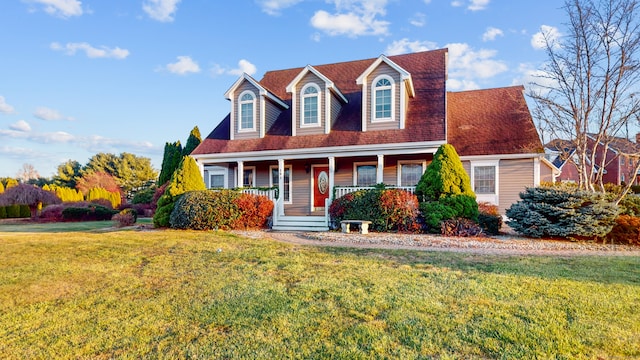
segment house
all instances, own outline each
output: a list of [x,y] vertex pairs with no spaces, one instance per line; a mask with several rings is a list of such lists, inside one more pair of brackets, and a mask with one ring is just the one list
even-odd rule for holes
[[[594,172],[598,171],[600,164],[604,164],[603,175],[603,183],[608,184],[620,185],[625,184],[631,181],[637,184],[639,183],[635,168],[638,161],[638,155],[640,152],[640,134],[636,134],[636,142],[631,141],[626,138],[620,137],[610,137],[606,140],[609,145],[605,146],[605,141],[597,141],[595,134],[587,134],[587,152],[589,157],[595,152]],[[576,147],[569,140],[563,140],[557,139],[545,144],[545,149],[546,157],[550,161],[560,170],[560,174],[556,180],[563,182],[579,182],[579,174],[577,166],[578,158],[576,154]]]
[[264,193],[277,199],[273,219],[273,229],[328,229],[328,204],[335,198],[352,191],[382,183],[412,192],[440,144],[451,143],[456,148],[470,177],[479,201],[487,201],[497,205],[502,213],[518,199],[518,194],[527,187],[551,180],[556,169],[544,156],[543,149],[524,98],[522,86],[461,92],[448,92],[446,88],[447,70],[447,48],[416,53],[304,67],[266,72],[260,81],[244,73],[224,95],[230,102],[230,112],[192,153],[201,168],[206,185],[211,188],[244,188],[247,192]]

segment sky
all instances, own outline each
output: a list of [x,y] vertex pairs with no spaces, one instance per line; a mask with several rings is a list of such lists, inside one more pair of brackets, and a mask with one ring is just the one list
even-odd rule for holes
[[561,37],[566,18],[558,0],[235,0],[1,0],[0,8],[0,177],[16,177],[25,164],[32,165],[42,178],[56,175],[58,165],[72,159],[83,165],[96,153],[129,153],[150,158],[154,168],[160,170],[165,143],[179,140],[183,145],[195,125],[205,138],[230,111],[230,104],[223,95],[244,72],[259,80],[268,71],[355,60],[444,48],[449,49],[447,90],[456,91],[529,84],[547,58],[540,45],[541,31]]

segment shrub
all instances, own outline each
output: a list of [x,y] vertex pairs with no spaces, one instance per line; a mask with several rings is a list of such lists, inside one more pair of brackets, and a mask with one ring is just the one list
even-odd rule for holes
[[15,204],[13,205],[9,205],[5,207],[6,209],[7,218],[19,218],[20,216],[20,205]]
[[66,206],[62,204],[55,204],[53,205],[49,205],[44,208],[41,213],[40,219],[47,221],[58,222],[63,220],[62,212]]
[[633,216],[640,216],[640,196],[628,194],[618,204],[620,208],[620,213],[623,214]]
[[267,227],[268,219],[272,215],[274,206],[273,202],[267,197],[262,195],[241,194],[233,201],[238,207],[241,214],[239,218],[230,226],[235,229],[263,228]]
[[141,203],[143,204],[132,204],[131,208],[136,210],[137,214],[141,217],[152,217],[154,213],[155,207],[154,205],[146,203]]
[[632,185],[630,189],[631,192],[635,194],[640,194],[640,185]]
[[133,209],[129,208],[120,211],[118,214],[113,215],[112,219],[115,223],[117,227],[122,227],[131,226],[136,223],[137,219],[137,212]]
[[240,212],[238,207],[234,200],[240,196],[237,192],[230,190],[213,191],[209,190],[191,191],[179,196],[170,215],[170,227],[180,229],[204,230],[223,229],[230,229],[240,216]]
[[202,178],[198,165],[192,157],[188,156],[184,156],[178,167],[171,177],[171,180],[164,193],[158,201],[157,211],[154,215],[153,222],[156,227],[166,227],[170,226],[170,217],[178,196],[188,191],[200,190],[204,190],[206,187]]
[[112,192],[100,187],[95,187],[90,189],[87,195],[87,200],[92,202],[96,200],[109,201],[111,208],[117,208],[121,203],[121,196],[119,192]]
[[609,234],[607,235],[606,240],[613,243],[636,245],[640,245],[640,217],[625,215],[621,215],[616,219],[616,223]]
[[62,214],[63,221],[87,221],[106,220],[110,220],[116,212],[116,211],[100,205],[94,204],[90,204],[83,207],[77,207],[73,206],[63,209]]
[[477,221],[478,207],[471,185],[469,176],[465,170],[454,147],[448,143],[438,147],[433,159],[422,176],[416,187],[416,194],[420,202],[420,210],[430,231],[437,232],[441,230],[442,221],[461,217]]
[[7,217],[6,207],[2,206],[0,206],[0,219],[6,219]]
[[329,208],[329,213],[331,218],[335,225],[339,224],[341,220],[352,219],[371,221],[370,229],[373,231],[388,231],[392,230],[407,231],[415,231],[419,229],[417,220],[418,214],[418,201],[416,196],[405,191],[396,189],[377,188],[368,190],[359,190],[345,195],[333,201]]
[[459,236],[463,237],[478,236],[482,234],[482,228],[477,224],[470,219],[462,218],[458,218],[454,219],[450,219],[444,220],[441,224],[441,234],[447,236]]
[[537,237],[547,236],[552,237],[585,238],[603,237],[611,231],[618,213],[617,207],[607,200],[607,194],[589,192],[572,189],[558,188],[538,187],[528,189],[520,194],[521,200],[514,204],[507,210],[506,214],[511,220],[507,222],[514,230],[526,236]]
[[150,187],[146,188],[139,191],[135,193],[131,201],[132,204],[148,204],[152,203],[156,189],[155,185]]
[[27,205],[22,204],[20,205],[19,206],[19,217],[22,218],[26,218],[31,217],[31,211],[29,206]]
[[482,229],[484,233],[492,235],[498,235],[500,230],[502,226],[502,217],[497,206],[486,202],[478,203],[478,208],[479,212],[478,217],[478,224]]

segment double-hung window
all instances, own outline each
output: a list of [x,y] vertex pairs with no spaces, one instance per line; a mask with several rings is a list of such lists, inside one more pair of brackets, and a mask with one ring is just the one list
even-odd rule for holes
[[474,192],[477,194],[495,194],[496,184],[496,180],[495,176],[496,166],[474,166]]
[[319,126],[319,115],[320,95],[319,88],[314,84],[309,84],[303,88],[301,97],[302,101],[302,118],[301,125],[302,127],[309,126]]
[[240,121],[239,122],[239,131],[250,131],[255,130],[255,116],[256,106],[255,95],[250,91],[245,91],[240,95],[239,108]]
[[255,180],[256,176],[255,171],[255,167],[245,167],[243,170],[243,187],[252,188],[250,187],[255,187]]
[[393,80],[387,76],[383,76],[376,78],[373,88],[373,121],[386,121],[393,120]]
[[398,184],[401,186],[416,186],[420,180],[424,171],[424,164],[421,162],[399,162],[399,180]]
[[354,177],[355,181],[354,185],[359,186],[372,186],[376,185],[377,181],[377,166],[374,164],[355,164],[355,172]]

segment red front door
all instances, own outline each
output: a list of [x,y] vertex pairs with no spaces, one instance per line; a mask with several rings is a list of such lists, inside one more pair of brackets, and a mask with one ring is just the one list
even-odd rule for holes
[[329,196],[329,168],[324,166],[318,167],[313,167],[313,205],[316,210],[321,210],[318,208],[325,208],[325,201]]

